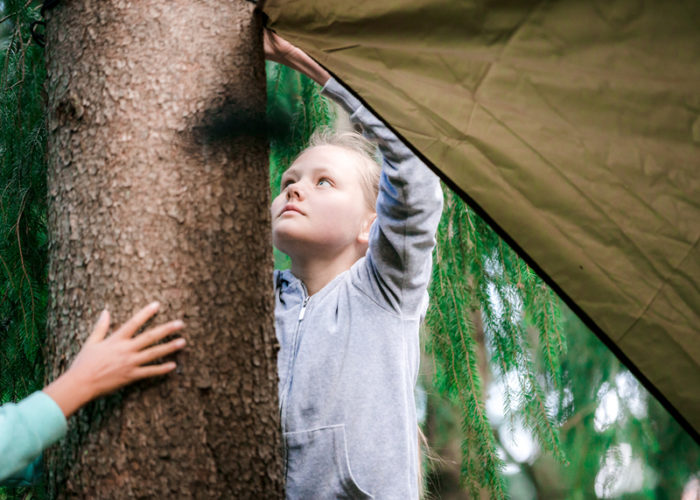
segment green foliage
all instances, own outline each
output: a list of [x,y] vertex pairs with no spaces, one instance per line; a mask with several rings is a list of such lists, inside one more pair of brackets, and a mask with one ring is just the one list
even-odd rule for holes
[[4,11],[10,13],[2,24],[6,38],[2,40],[0,87],[0,187],[0,296],[0,402],[19,399],[42,386],[44,369],[41,347],[44,341],[47,288],[46,176],[44,160],[46,135],[41,94],[45,73],[42,50],[34,44],[28,33],[28,24],[37,17],[35,10],[25,6],[25,2],[7,0]]
[[[0,403],[19,400],[43,386],[44,364],[42,352],[45,336],[46,312],[48,292],[47,269],[47,257],[45,148],[46,136],[44,117],[44,107],[41,96],[45,73],[43,51],[34,43],[29,34],[29,23],[38,18],[37,7],[24,1],[6,0],[0,16],[3,20],[0,24]],[[0,489],[0,498],[44,498],[43,485],[34,488]]]
[[[565,351],[565,340],[560,322],[558,299],[526,265],[458,196],[444,188],[445,208],[438,231],[430,293],[432,301],[427,317],[428,335],[425,349],[432,355],[436,371],[434,379],[438,390],[462,408],[462,477],[472,495],[476,497],[484,487],[492,498],[505,498],[506,488],[502,474],[503,462],[498,455],[496,440],[483,403],[482,381],[484,368],[480,369],[476,353],[479,349],[474,319],[478,315],[483,321],[483,334],[491,355],[490,366],[499,378],[514,373],[519,384],[515,392],[506,385],[505,408],[512,420],[511,408],[518,407],[517,414],[542,445],[560,460],[564,460],[557,429],[545,400],[545,392],[551,385],[560,384],[560,360]],[[537,364],[527,329],[528,325],[536,327],[542,362]]]

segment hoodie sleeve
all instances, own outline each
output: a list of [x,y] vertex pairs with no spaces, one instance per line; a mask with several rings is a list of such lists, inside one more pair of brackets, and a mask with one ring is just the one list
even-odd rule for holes
[[427,288],[431,273],[432,251],[435,245],[435,235],[442,211],[443,198],[438,178],[387,126],[335,79],[331,78],[323,88],[322,93],[336,101],[349,112],[351,121],[361,127],[364,135],[377,144],[383,158],[377,206],[377,219],[371,230],[368,253],[362,264],[353,267],[353,280],[366,293],[389,309],[403,315],[422,315],[427,305]]
[[66,420],[60,408],[48,395],[41,391],[38,391],[16,404],[10,403],[0,406],[0,485],[11,486],[22,486],[31,484],[40,474],[40,455],[43,450],[61,438],[66,432],[67,427]]

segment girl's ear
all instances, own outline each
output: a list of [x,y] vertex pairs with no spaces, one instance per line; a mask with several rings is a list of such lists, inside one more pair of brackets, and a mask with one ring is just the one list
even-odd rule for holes
[[376,219],[377,215],[374,211],[366,217],[360,232],[357,238],[358,243],[364,244],[368,244],[370,231],[372,225]]

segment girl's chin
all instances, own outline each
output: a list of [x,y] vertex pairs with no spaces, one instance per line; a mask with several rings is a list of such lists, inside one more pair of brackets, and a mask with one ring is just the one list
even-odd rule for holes
[[304,258],[313,255],[317,255],[323,252],[323,248],[319,242],[299,234],[291,234],[280,231],[278,232],[273,232],[273,245],[280,251],[286,254],[291,258],[298,257]]
[[291,232],[280,230],[273,230],[272,240],[275,247],[282,252],[288,255],[301,251],[303,252],[304,245],[303,240],[300,239],[298,235]]

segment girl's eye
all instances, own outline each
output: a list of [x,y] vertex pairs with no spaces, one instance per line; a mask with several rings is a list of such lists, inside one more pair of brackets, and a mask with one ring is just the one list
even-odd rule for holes
[[320,179],[318,183],[319,186],[324,185],[331,186],[331,182],[327,179],[323,178],[324,179]]
[[282,181],[282,187],[285,188],[289,186],[289,185],[293,183],[293,181],[294,180],[288,179]]

